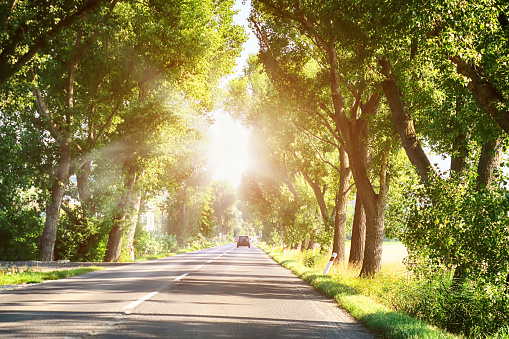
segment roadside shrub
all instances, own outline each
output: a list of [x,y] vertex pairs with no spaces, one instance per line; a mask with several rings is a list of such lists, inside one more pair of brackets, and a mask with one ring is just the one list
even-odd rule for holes
[[309,250],[304,252],[304,255],[302,260],[304,265],[307,267],[311,268],[313,267],[323,258],[324,254],[314,250]]
[[161,253],[169,253],[177,248],[177,241],[175,235],[161,234],[157,234],[153,232],[148,232],[142,229],[136,234],[134,241],[135,253],[140,255],[149,254]]
[[[509,338],[509,308],[508,293],[496,285],[484,282],[478,283],[467,279],[462,283],[453,283],[452,272],[445,270],[426,275],[412,274],[402,264],[384,263],[381,274],[371,279],[363,279],[358,277],[358,268],[338,266],[333,266],[329,274],[330,278],[342,285],[345,291],[354,291],[372,299],[392,309],[451,332],[471,338],[481,339],[488,338]],[[323,269],[325,260],[315,251],[286,250],[286,258],[291,258],[319,272]],[[282,253],[281,247],[275,252]]]
[[37,210],[18,210],[12,209],[5,212],[0,212],[0,260],[5,261],[17,261],[34,260],[39,258],[38,239],[43,230],[44,224]]
[[421,302],[409,308],[408,312],[420,313],[436,325],[447,329],[455,333],[460,333],[470,336],[480,336],[497,333],[498,329],[509,325],[509,248],[507,244],[509,240],[509,194],[502,176],[490,191],[484,187],[478,188],[475,175],[461,180],[435,178],[425,187],[414,192],[415,204],[410,214],[406,228],[399,237],[407,247],[409,254],[408,267],[420,278],[415,288],[421,291]]
[[73,216],[71,219],[68,214],[63,214],[59,221],[59,225],[55,247],[55,260],[66,259],[77,262],[89,262],[102,261],[106,248],[108,238],[107,238],[110,227],[109,220],[105,218],[87,218],[83,217],[84,213],[78,209],[73,211]]

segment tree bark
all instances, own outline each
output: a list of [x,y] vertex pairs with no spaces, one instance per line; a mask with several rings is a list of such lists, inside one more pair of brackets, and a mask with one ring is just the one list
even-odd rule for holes
[[132,197],[136,180],[136,167],[130,163],[127,167],[125,187],[125,191],[120,198],[117,208],[117,213],[113,219],[112,224],[112,228],[110,231],[105,255],[103,259],[104,262],[110,262],[117,261],[120,259],[122,247],[122,236],[125,228],[126,218],[129,212],[134,206]]
[[[365,141],[363,137],[367,134],[367,121],[363,119],[357,119],[350,122],[346,117],[343,100],[341,95],[339,75],[336,68],[338,64],[336,52],[332,46],[327,46],[327,51],[329,56],[331,89],[334,109],[336,115],[335,122],[337,127],[342,133],[347,150],[356,186],[364,206],[366,217],[366,238],[364,258],[360,274],[365,277],[374,276],[380,272],[383,246],[384,222],[384,211],[386,206],[387,188],[385,187],[386,181],[386,163],[383,164],[380,170],[380,192],[376,194],[369,178],[364,157],[365,151]],[[374,115],[378,111],[379,103],[379,99],[377,95],[373,95],[366,104],[363,111],[363,115]]]
[[133,208],[134,210],[131,218],[127,223],[127,231],[125,239],[126,239],[125,249],[130,249],[133,245],[136,229],[140,215],[140,211],[142,200],[142,198],[140,194],[133,199],[132,200]]
[[62,200],[66,190],[66,186],[69,179],[69,171],[71,159],[71,141],[70,137],[64,137],[60,142],[60,157],[58,166],[56,176],[53,180],[53,184],[51,190],[50,202],[46,205],[46,219],[44,229],[40,239],[40,243],[41,261],[52,261],[54,256],[54,250],[57,234],[58,224]]
[[413,121],[408,111],[408,109],[402,97],[402,94],[398,86],[389,61],[384,57],[380,62],[382,73],[386,78],[382,83],[382,87],[391,111],[393,119],[399,134],[406,153],[411,163],[416,169],[422,182],[428,182],[429,176],[434,170],[419,141],[416,134]]
[[457,175],[460,175],[465,172],[466,168],[466,158],[468,154],[468,150],[465,144],[466,140],[466,134],[459,134],[454,141],[456,150],[456,155],[451,157],[451,163],[450,170]]
[[[367,202],[365,205],[369,206],[370,212],[366,211],[366,233],[364,257],[360,275],[364,277],[371,277],[379,273],[381,268],[384,233],[384,216],[387,203],[387,197],[389,188],[387,170],[387,154],[384,154],[380,171],[380,187],[379,192],[373,200],[372,202]],[[365,198],[361,198],[364,205]]]
[[491,116],[505,132],[509,134],[509,112],[500,110],[497,106],[501,103],[505,104],[505,100],[503,96],[495,86],[491,84],[489,80],[484,76],[481,69],[472,62],[465,62],[458,54],[450,59],[456,66],[457,72],[470,80],[467,86],[479,103]]
[[89,177],[91,172],[92,164],[92,160],[86,160],[79,170],[76,174],[77,186],[78,192],[78,196],[81,203],[91,214],[95,214],[95,209],[93,204],[92,195],[89,185]]
[[348,156],[345,151],[344,147],[340,147],[340,177],[339,188],[335,200],[336,204],[335,208],[334,225],[333,253],[337,253],[337,259],[334,263],[343,263],[346,258],[345,242],[346,238],[347,211],[349,191],[349,187],[351,176],[351,169],[350,171]]
[[365,242],[366,234],[366,218],[364,210],[359,194],[357,192],[355,207],[355,211],[352,229],[352,235],[350,252],[349,259],[349,265],[355,266],[359,266],[362,264],[364,257]]
[[321,189],[320,186],[315,183],[303,169],[299,169],[302,174],[304,178],[308,183],[312,189],[315,195],[315,197],[319,206],[320,212],[325,225],[329,223],[329,217],[326,205],[324,198],[324,194]]
[[477,184],[479,188],[490,188],[491,183],[495,169],[499,167],[501,162],[503,149],[503,139],[499,138],[491,141],[486,142],[482,147],[481,151],[481,155],[479,161],[477,171],[478,176],[477,179]]

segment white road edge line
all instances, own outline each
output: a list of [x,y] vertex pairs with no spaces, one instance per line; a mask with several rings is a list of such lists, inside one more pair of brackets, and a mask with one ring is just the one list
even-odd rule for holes
[[[124,307],[124,313],[130,313],[130,310],[141,304],[143,302],[158,294],[160,292],[157,291],[149,293],[148,294],[139,299]],[[221,256],[234,249],[235,248],[232,248],[213,259],[207,262],[207,264],[208,264],[221,257]],[[188,275],[190,272],[183,274],[173,280],[174,281],[179,281]],[[205,266],[205,264],[203,264],[199,266],[193,269],[193,270],[197,270]]]

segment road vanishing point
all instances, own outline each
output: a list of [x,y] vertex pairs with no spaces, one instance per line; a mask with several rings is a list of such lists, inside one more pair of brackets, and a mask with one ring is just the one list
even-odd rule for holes
[[334,302],[323,296],[291,272],[283,268],[256,246],[237,248],[234,243],[156,260],[111,268],[74,277],[0,292],[0,338],[239,338],[324,338],[371,339],[377,337]]

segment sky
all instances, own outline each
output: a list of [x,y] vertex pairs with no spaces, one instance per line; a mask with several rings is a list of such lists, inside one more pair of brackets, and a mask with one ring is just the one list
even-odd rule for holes
[[[250,132],[238,122],[234,120],[225,112],[218,110],[212,113],[216,122],[209,128],[209,135],[212,145],[212,152],[210,160],[210,164],[215,168],[213,179],[231,181],[234,187],[240,186],[241,174],[249,167],[249,156],[248,147]],[[250,9],[250,1],[245,1],[244,5],[241,0],[237,0],[234,8],[240,12],[235,16],[235,22],[245,27],[246,32],[250,34],[248,40],[243,46],[243,50],[240,57],[236,60],[236,66],[234,70],[234,76],[240,76],[250,54],[256,53],[258,49],[258,41],[247,25],[247,19]],[[227,85],[227,78],[225,82]]]

